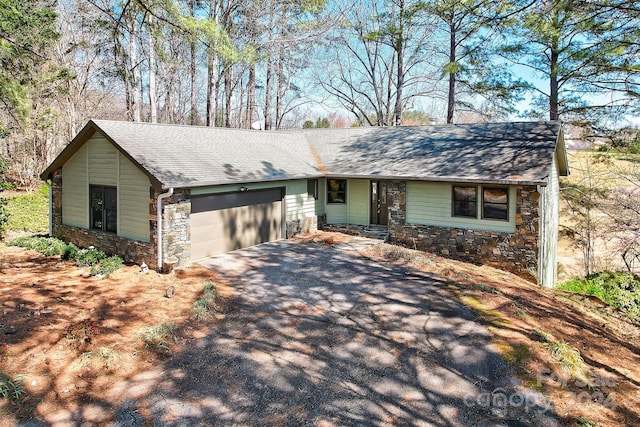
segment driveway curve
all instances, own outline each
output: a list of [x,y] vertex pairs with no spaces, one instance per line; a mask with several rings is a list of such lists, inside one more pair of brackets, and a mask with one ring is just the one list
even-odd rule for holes
[[[194,347],[170,359],[155,371],[138,376],[136,382],[154,384],[144,395],[130,399],[118,412],[116,425],[133,425],[151,420],[141,420],[135,409],[141,404],[151,408],[154,425],[333,426],[376,426],[399,425],[434,426],[557,426],[557,418],[541,394],[521,386],[506,363],[490,346],[490,335],[473,312],[452,297],[444,279],[398,266],[381,264],[361,256],[357,250],[376,242],[354,237],[350,242],[332,246],[308,242],[281,241],[257,246],[207,259],[199,263],[237,282],[237,299],[223,321]],[[133,395],[140,384],[131,383],[121,396]]]

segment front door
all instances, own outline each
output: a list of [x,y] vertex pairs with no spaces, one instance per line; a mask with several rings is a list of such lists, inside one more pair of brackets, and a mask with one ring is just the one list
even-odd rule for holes
[[388,215],[387,192],[387,181],[373,180],[370,183],[371,196],[370,219],[370,224],[381,225],[388,225]]

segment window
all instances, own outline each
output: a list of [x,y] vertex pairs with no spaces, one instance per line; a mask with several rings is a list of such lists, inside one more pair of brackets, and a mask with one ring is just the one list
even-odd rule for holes
[[90,228],[115,233],[117,232],[117,191],[115,187],[97,186],[90,186]]
[[470,217],[477,218],[477,194],[476,196],[477,188],[474,186],[453,186],[453,216],[466,217]]
[[316,179],[310,179],[308,180],[307,181],[307,194],[317,200],[318,198],[318,180]]
[[493,219],[508,220],[508,188],[493,188],[483,187],[482,219]]
[[346,203],[346,187],[347,181],[343,179],[327,179],[327,203],[332,204],[342,204]]

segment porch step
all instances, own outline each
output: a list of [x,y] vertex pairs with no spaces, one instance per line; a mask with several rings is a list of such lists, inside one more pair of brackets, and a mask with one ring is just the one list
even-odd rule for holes
[[325,224],[322,228],[323,231],[338,232],[345,234],[353,235],[386,241],[389,235],[388,228],[384,226],[364,226],[348,224]]

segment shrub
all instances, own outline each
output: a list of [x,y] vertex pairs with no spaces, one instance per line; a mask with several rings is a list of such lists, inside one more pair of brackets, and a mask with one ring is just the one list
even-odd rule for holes
[[63,251],[61,255],[61,259],[64,260],[74,260],[78,257],[79,249],[77,246],[72,243],[68,243],[70,244],[67,244]]
[[100,275],[106,278],[112,273],[122,267],[124,261],[118,256],[114,255],[103,259],[97,264],[91,266],[90,275],[95,276]]
[[633,319],[640,321],[640,277],[631,273],[625,272],[599,272],[587,276],[583,279],[573,279],[560,285],[560,289],[596,296],[606,303],[620,309]]
[[67,245],[62,241],[56,238],[48,237],[37,237],[31,236],[29,237],[22,237],[14,239],[8,242],[8,245],[22,247],[28,249],[35,250],[47,256],[61,255]]
[[108,256],[103,252],[94,248],[90,249],[85,249],[79,250],[76,258],[75,259],[77,266],[82,267],[91,267],[97,264]]

